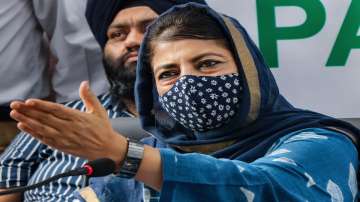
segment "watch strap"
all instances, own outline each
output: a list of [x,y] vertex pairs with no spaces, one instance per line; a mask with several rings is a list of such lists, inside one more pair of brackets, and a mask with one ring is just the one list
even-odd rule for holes
[[144,145],[141,143],[135,142],[128,140],[128,147],[126,156],[118,173],[118,176],[124,178],[133,178],[136,174],[140,166],[141,162],[143,158],[144,150]]

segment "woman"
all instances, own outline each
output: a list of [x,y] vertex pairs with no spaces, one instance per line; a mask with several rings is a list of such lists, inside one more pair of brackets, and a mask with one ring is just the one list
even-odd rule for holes
[[[155,184],[150,179],[143,182],[161,187],[161,201],[355,201],[357,192],[356,173],[358,167],[357,150],[350,138],[358,137],[360,131],[346,123],[314,112],[293,108],[279,92],[274,79],[262,56],[241,25],[233,19],[219,14],[207,7],[193,4],[174,8],[159,18],[149,29],[140,52],[137,74],[136,89],[137,106],[143,127],[171,149],[160,149],[162,171],[159,178],[162,182]],[[136,178],[141,180],[141,172]],[[147,158],[146,152],[143,161]]]

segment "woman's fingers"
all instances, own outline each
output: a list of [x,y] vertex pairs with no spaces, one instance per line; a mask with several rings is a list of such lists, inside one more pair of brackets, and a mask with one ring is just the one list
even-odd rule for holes
[[30,134],[36,138],[42,141],[43,141],[44,138],[50,137],[50,139],[55,139],[60,136],[60,135],[59,131],[51,127],[42,124],[37,121],[27,117],[22,114],[18,112],[13,110],[11,113],[11,118],[12,116],[15,120],[19,121],[18,126],[19,129]]
[[[64,120],[52,114],[48,113],[23,105],[24,106],[19,107],[15,110],[13,110],[11,114],[15,120],[22,122],[28,121],[32,120],[44,125],[51,127],[57,130],[61,131],[62,128],[66,127],[65,123],[69,122],[68,120]],[[25,117],[27,118],[25,120],[24,116]]]
[[58,117],[58,118],[66,120],[70,120],[72,117],[71,115],[75,114],[79,114],[79,111],[64,106],[64,105],[56,103],[45,101],[37,99],[29,99],[24,103],[26,107],[32,108],[47,113],[51,114]]
[[98,115],[102,117],[107,117],[107,114],[105,110],[94,93],[90,89],[88,81],[83,81],[80,86],[79,90],[79,94],[81,99],[85,105],[86,109],[86,110],[88,113],[92,113]]
[[104,156],[109,156],[114,153],[114,147],[109,147],[109,142],[113,142],[118,134],[115,134],[108,119],[106,111],[100,104],[97,99],[85,85],[85,88],[82,97],[87,107],[92,108],[90,112],[87,113],[65,107],[55,103],[33,99],[24,102],[13,102],[11,105],[12,110],[11,115],[15,120],[19,121],[18,127],[38,139],[43,143],[64,152],[89,159],[93,159]]

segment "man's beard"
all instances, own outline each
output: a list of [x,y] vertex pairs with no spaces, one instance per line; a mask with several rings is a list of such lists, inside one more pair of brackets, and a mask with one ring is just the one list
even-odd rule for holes
[[136,76],[136,61],[126,64],[125,63],[122,58],[115,60],[110,59],[105,57],[103,61],[104,66],[107,77],[110,83],[110,93],[113,101],[115,101],[119,104],[124,104],[124,100],[131,101],[129,102],[134,102],[134,88]]

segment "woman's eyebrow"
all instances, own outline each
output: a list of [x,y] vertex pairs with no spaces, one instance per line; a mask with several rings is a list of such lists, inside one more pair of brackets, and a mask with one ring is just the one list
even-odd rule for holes
[[[197,55],[189,60],[193,63],[194,63],[198,61],[207,56],[217,56],[223,58],[224,58],[224,55],[219,53],[213,52],[208,52],[204,53]],[[154,67],[153,66],[154,71],[154,75],[156,75],[160,70],[165,69],[169,69],[173,68],[176,64],[170,63],[166,64],[162,64],[158,66]]]
[[191,62],[195,62],[207,56],[215,56],[222,57],[223,59],[224,55],[214,52],[207,52],[205,53],[204,53],[197,55],[190,60]]

